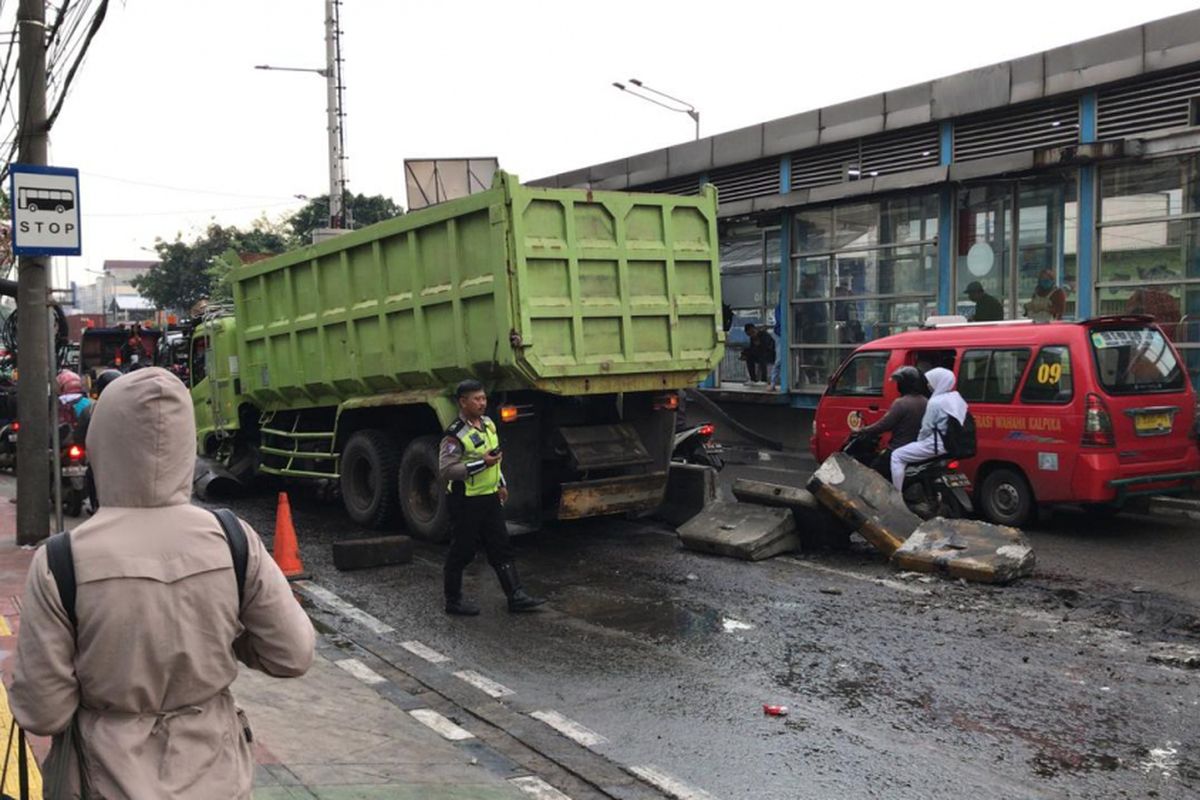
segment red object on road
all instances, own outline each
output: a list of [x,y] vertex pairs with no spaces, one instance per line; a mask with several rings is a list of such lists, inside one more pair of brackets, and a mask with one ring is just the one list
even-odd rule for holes
[[780,705],[763,704],[763,714],[770,716],[786,716],[788,713],[788,706]]

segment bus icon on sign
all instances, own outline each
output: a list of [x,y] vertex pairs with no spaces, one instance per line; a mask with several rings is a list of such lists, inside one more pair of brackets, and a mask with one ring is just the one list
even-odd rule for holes
[[75,197],[74,192],[67,190],[27,187],[20,187],[18,191],[17,204],[19,209],[35,213],[41,211],[54,211],[60,214],[75,208]]

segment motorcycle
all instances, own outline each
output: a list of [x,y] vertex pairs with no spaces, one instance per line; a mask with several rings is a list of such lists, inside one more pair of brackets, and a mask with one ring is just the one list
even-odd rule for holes
[[12,420],[0,428],[0,469],[16,470],[16,451],[20,425],[17,420]]
[[[935,517],[960,518],[974,514],[974,509],[969,494],[971,487],[970,479],[960,471],[960,462],[949,455],[941,455],[924,461],[906,465],[902,495],[906,505],[915,514],[925,520]],[[866,436],[853,432],[841,448],[843,452],[865,465],[874,469],[890,482],[890,449],[879,449],[879,436]]]
[[721,456],[722,446],[712,441],[715,430],[715,426],[709,422],[700,425],[686,428],[675,433],[672,457],[673,461],[712,467],[719,470],[723,468],[724,462]]
[[88,495],[86,483],[87,464],[85,446],[72,443],[63,446],[61,457],[61,478],[63,511],[67,516],[78,517],[82,515],[84,501]]

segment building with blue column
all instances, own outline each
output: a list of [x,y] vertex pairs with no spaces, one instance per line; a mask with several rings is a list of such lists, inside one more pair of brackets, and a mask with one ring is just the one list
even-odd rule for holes
[[864,341],[916,327],[936,313],[974,316],[979,289],[996,299],[1005,319],[1071,319],[1130,313],[1152,314],[1183,353],[1194,382],[1200,377],[1200,15],[1198,10],[1030,56],[534,181],[537,185],[694,194],[705,181],[719,189],[723,298],[735,313],[727,355],[712,383],[723,392],[761,394],[767,389],[746,386],[745,366],[738,358],[744,322],[774,326],[780,309],[784,384],[774,401],[811,406],[843,359]]

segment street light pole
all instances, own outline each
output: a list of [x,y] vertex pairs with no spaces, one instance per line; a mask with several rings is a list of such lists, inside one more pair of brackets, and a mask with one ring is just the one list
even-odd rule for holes
[[[619,82],[613,82],[613,86],[624,92],[674,112],[687,114],[694,122],[695,128],[695,139],[700,140],[700,112],[691,103],[648,86],[641,80],[631,77],[628,82],[638,89],[632,89]],[[668,102],[643,94],[636,90],[647,92],[662,98]]]
[[263,70],[313,73],[326,78],[329,185],[329,227],[333,229],[343,229],[347,223],[344,201],[346,183],[344,165],[344,144],[341,70],[339,15],[340,0],[325,0],[325,24],[326,66],[322,68],[281,67],[269,65],[257,65],[254,69]]

